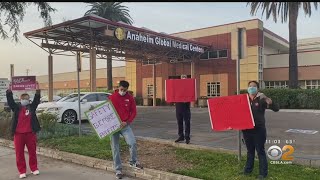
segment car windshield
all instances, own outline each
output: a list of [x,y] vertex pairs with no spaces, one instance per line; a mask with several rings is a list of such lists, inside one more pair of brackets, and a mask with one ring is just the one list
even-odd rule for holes
[[[58,102],[76,102],[78,99],[78,94],[71,94],[59,100]],[[80,94],[80,98],[81,98],[86,94]]]

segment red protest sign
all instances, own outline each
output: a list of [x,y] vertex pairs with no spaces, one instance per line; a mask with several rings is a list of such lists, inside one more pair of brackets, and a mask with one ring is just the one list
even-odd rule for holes
[[165,81],[165,98],[166,102],[192,102],[196,101],[197,97],[196,88],[196,79],[169,79]]
[[11,83],[12,90],[18,91],[25,90],[33,90],[37,88],[36,76],[17,76],[16,77],[12,77],[12,85]]
[[247,94],[243,94],[239,95],[229,96],[213,98],[208,100],[208,106],[211,125],[213,130],[217,131],[221,131],[233,129],[239,130],[250,129],[254,128],[254,121],[251,109],[250,104],[249,98]]

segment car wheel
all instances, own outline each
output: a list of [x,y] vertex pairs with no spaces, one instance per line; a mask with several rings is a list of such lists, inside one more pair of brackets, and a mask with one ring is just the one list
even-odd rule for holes
[[75,111],[73,110],[68,110],[64,112],[62,116],[62,122],[66,123],[67,124],[74,124],[77,120],[77,115]]

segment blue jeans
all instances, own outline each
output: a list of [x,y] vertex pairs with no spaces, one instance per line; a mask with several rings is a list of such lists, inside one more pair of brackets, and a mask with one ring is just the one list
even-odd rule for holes
[[111,145],[113,157],[114,165],[116,173],[121,173],[122,171],[122,167],[120,155],[119,146],[120,134],[124,137],[126,142],[129,147],[130,155],[130,164],[133,164],[138,163],[137,158],[137,147],[135,137],[132,130],[129,125],[127,125],[120,131],[116,133],[111,136]]

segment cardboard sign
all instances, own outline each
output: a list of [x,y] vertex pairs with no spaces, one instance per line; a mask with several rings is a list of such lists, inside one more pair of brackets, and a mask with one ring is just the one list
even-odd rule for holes
[[165,80],[165,98],[166,102],[193,102],[197,100],[196,83],[196,79],[167,79],[169,80]]
[[12,77],[12,90],[15,91],[20,91],[31,90],[35,90],[37,85],[36,82],[36,77],[34,76],[15,76],[17,77]]
[[240,94],[242,95],[227,96],[208,99],[208,107],[211,125],[213,130],[220,131],[228,130],[233,129],[240,130],[249,129],[253,129],[255,125],[250,105],[249,96],[246,94]]
[[6,92],[9,87],[10,81],[6,79],[0,79],[0,102],[7,102],[6,96]]
[[108,101],[101,104],[97,106],[92,110],[85,112],[85,114],[89,121],[91,125],[92,125],[100,139],[104,138],[111,135],[115,133],[121,129],[121,121],[117,112],[111,102],[112,101]]

